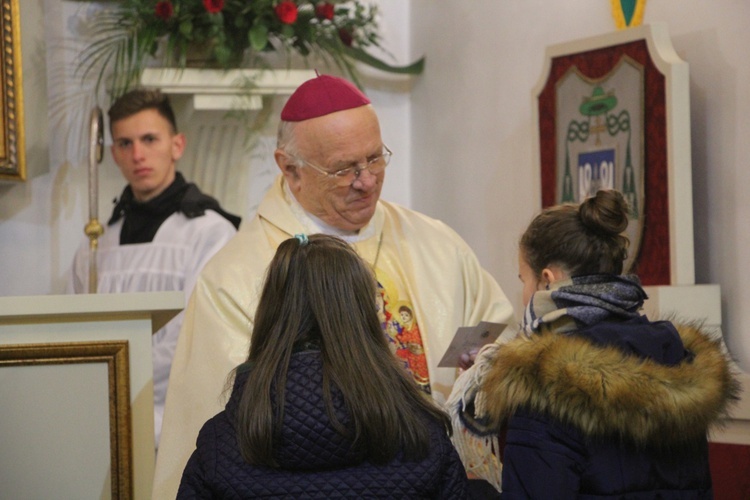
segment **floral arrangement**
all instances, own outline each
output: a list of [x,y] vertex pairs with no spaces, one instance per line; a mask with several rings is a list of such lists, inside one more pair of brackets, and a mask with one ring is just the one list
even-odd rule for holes
[[107,8],[100,10],[93,24],[93,42],[83,50],[79,66],[85,74],[98,69],[97,89],[106,80],[111,98],[119,96],[135,83],[147,62],[158,54],[163,65],[185,68],[191,55],[198,49],[207,53],[211,65],[222,68],[258,66],[263,64],[263,54],[273,51],[285,51],[287,56],[297,53],[305,58],[312,54],[318,55],[327,63],[333,63],[359,85],[359,80],[354,62],[358,61],[387,72],[418,74],[423,70],[424,58],[406,66],[391,65],[365,51],[369,47],[381,48],[376,19],[377,7],[363,4],[357,0],[110,0]]

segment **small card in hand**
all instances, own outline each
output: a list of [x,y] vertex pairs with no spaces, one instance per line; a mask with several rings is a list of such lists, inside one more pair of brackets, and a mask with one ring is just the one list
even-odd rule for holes
[[473,349],[478,349],[487,344],[494,342],[500,335],[506,326],[505,324],[488,322],[480,322],[476,327],[459,327],[456,332],[452,341],[438,365],[438,367],[459,367],[460,355],[467,353]]

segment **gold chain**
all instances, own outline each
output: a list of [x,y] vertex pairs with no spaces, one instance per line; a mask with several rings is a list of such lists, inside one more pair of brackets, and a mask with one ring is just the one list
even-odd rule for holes
[[380,253],[383,237],[383,232],[385,232],[381,230],[378,241],[375,258],[372,264],[373,273],[374,272],[376,272],[376,268]]

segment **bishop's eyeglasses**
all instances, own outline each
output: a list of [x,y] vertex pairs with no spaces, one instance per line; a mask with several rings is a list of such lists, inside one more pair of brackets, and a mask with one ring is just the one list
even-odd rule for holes
[[364,162],[352,164],[353,165],[331,172],[326,170],[302,158],[292,156],[297,160],[317,171],[333,181],[336,185],[341,187],[351,185],[360,175],[363,170],[368,170],[372,175],[377,175],[384,171],[390,161],[393,152],[385,145],[383,145],[383,150],[381,154],[369,158]]

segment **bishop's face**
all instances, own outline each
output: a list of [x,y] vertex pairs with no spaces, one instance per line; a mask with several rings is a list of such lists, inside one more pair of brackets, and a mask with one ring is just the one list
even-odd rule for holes
[[[328,172],[334,172],[357,164],[362,165],[372,158],[382,154],[383,148],[378,119],[371,105],[366,105],[299,122],[294,131],[299,156],[304,160],[313,164]],[[293,164],[293,158],[276,158],[293,194],[305,210],[332,226],[345,231],[357,231],[366,225],[374,214],[380,195],[384,178],[384,170],[375,175],[365,169],[348,185],[340,186],[332,179],[311,167]]]
[[117,121],[111,125],[113,141],[111,149],[113,157],[120,170],[132,189],[135,199],[141,202],[147,201],[161,194],[175,179],[175,162],[183,155],[185,144],[184,134],[176,134],[168,121],[155,110],[147,109]]

